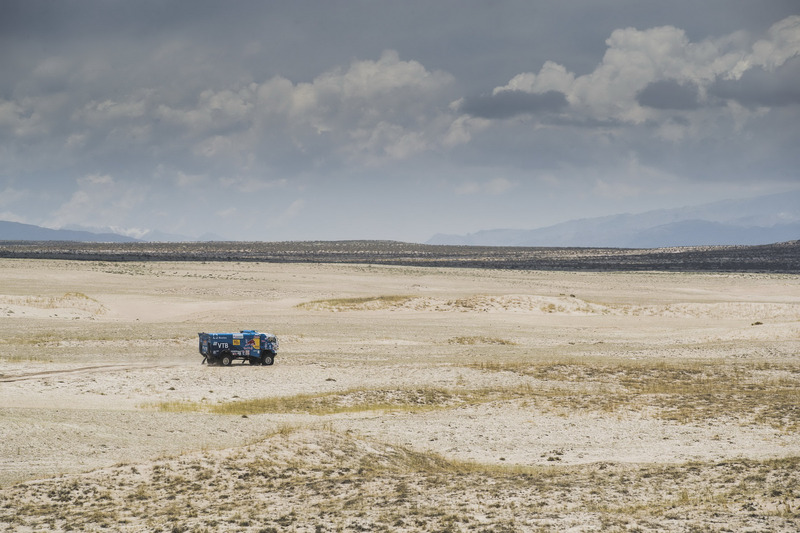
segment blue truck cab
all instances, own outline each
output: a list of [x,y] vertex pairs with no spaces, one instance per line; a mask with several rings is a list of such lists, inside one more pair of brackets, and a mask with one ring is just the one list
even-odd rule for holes
[[268,333],[260,333],[255,330],[242,330],[238,333],[199,333],[199,353],[204,356],[203,362],[211,365],[218,364],[228,366],[235,360],[247,361],[252,365],[272,365],[277,354],[279,342],[276,336]]

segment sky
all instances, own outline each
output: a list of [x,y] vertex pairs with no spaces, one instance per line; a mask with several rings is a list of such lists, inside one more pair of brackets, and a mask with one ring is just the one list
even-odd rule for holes
[[138,238],[150,229],[185,236],[267,241],[377,239],[423,242],[436,233],[462,234],[497,228],[533,229],[569,220],[771,194],[800,189],[800,3],[795,0],[552,1],[450,0],[257,0],[5,0],[0,3],[0,219],[57,228],[107,228]]

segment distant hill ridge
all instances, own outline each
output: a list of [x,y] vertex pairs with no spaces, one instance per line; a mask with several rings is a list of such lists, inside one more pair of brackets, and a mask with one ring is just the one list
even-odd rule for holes
[[61,241],[84,242],[107,242],[120,243],[143,242],[197,242],[223,241],[227,239],[212,233],[206,233],[195,239],[190,238],[183,235],[167,233],[156,230],[147,231],[136,238],[111,231],[104,231],[98,228],[93,232],[93,228],[69,227],[61,229],[51,229],[29,224],[6,221],[0,221],[0,241]]
[[0,221],[0,240],[17,241],[65,241],[88,242],[113,242],[117,243],[140,242],[134,238],[114,233],[95,233],[87,231],[63,229],[51,229],[29,224],[5,221]]
[[760,245],[800,239],[800,190],[792,192],[741,200],[731,200],[690,207],[649,211],[639,214],[624,214],[575,220],[537,229],[491,229],[465,235],[435,234],[426,244],[498,246],[610,247],[625,248],[658,248],[680,246],[726,245]]

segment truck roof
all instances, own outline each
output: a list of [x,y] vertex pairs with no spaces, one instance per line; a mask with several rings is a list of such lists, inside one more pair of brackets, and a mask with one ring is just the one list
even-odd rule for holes
[[224,335],[265,335],[269,337],[275,336],[273,334],[265,332],[259,332],[256,330],[240,330],[240,333],[220,332],[213,333],[201,332],[197,334],[202,335],[213,335],[217,336]]

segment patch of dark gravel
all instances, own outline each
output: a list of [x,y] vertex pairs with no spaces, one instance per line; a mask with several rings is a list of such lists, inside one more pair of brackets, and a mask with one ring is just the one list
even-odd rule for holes
[[594,248],[502,247],[430,245],[388,241],[231,242],[173,243],[95,243],[48,241],[0,241],[0,258],[52,259],[120,262],[141,261],[237,261],[287,263],[335,263],[532,270],[590,271],[664,271],[800,273],[800,241],[754,246],[705,246],[647,249]]

